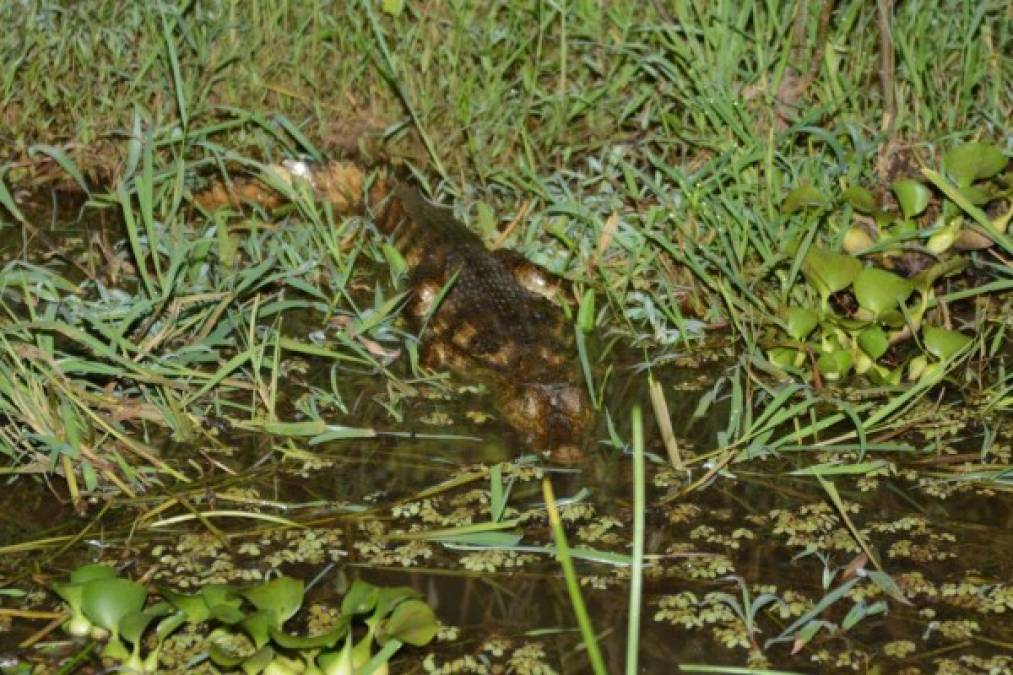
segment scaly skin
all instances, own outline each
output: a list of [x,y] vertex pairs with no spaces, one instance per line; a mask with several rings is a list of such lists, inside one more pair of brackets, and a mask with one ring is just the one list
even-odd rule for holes
[[[485,383],[493,392],[498,411],[533,450],[546,452],[559,461],[572,461],[582,454],[594,416],[575,362],[571,331],[559,307],[548,299],[559,286],[549,274],[512,251],[488,251],[478,237],[453,217],[449,209],[427,202],[416,189],[401,185],[392,190],[381,178],[373,183],[367,198],[381,230],[391,235],[410,268],[408,318],[414,330],[421,330],[423,363],[428,367],[449,369],[463,379]],[[296,165],[275,169],[282,180],[291,183],[298,174],[310,182],[318,199],[329,201],[339,213],[362,211],[364,176],[354,164],[334,163],[315,167]],[[276,192],[247,180],[227,187],[217,186],[196,197],[195,202],[207,211],[221,204],[251,201],[270,207],[282,202]],[[451,284],[438,306],[433,306],[446,284]]]

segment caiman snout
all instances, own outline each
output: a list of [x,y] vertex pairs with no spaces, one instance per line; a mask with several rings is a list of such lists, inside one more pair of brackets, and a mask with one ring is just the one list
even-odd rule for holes
[[585,390],[581,387],[567,383],[550,383],[529,382],[519,384],[513,392],[502,392],[499,407],[507,423],[525,435],[525,439],[535,450],[548,453],[555,461],[572,461],[583,455],[583,448],[588,438],[593,417],[593,410]]

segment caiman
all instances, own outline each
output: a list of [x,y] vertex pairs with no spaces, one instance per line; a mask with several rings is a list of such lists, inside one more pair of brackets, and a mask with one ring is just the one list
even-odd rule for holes
[[[421,330],[422,363],[427,367],[448,369],[463,379],[484,383],[492,391],[498,412],[532,450],[543,452],[558,461],[572,461],[582,454],[593,420],[592,409],[574,357],[572,331],[559,306],[551,300],[559,288],[558,279],[511,250],[487,250],[480,238],[454,217],[449,209],[427,201],[414,187],[377,178],[367,191],[365,174],[356,164],[340,162],[318,165],[292,162],[271,169],[273,176],[268,182],[295,185],[302,181],[310,185],[317,199],[329,202],[337,213],[372,212],[380,230],[389,235],[409,266],[407,318],[413,330]],[[280,192],[267,188],[262,179],[217,184],[194,199],[206,211],[226,203],[255,202],[270,209],[285,201]]]

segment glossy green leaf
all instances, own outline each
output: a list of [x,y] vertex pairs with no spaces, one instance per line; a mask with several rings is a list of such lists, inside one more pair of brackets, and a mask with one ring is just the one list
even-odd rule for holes
[[843,197],[855,210],[865,214],[872,214],[878,210],[879,206],[872,192],[858,185],[853,185],[844,191]]
[[805,339],[812,331],[816,326],[818,322],[818,317],[817,313],[807,308],[797,307],[793,307],[788,310],[786,320],[787,333],[796,340],[801,341]]
[[113,578],[93,580],[84,585],[82,597],[82,608],[85,614],[91,621],[114,634],[118,633],[120,620],[127,615],[142,611],[148,592],[144,585],[126,579]]
[[801,270],[806,279],[822,293],[827,294],[834,293],[847,288],[862,270],[862,265],[860,261],[850,255],[835,253],[813,245],[807,252],[802,263]]
[[298,636],[287,634],[283,630],[273,627],[268,627],[272,642],[283,648],[296,650],[307,649],[331,648],[349,632],[351,617],[345,616],[340,619],[329,631],[313,636]]
[[922,337],[926,349],[930,354],[939,359],[946,359],[958,352],[971,342],[973,338],[956,331],[925,324],[922,328]]
[[873,246],[875,242],[865,229],[859,226],[855,226],[848,229],[845,234],[842,242],[842,246],[845,252],[852,255],[857,255],[862,253]]
[[274,672],[269,672],[269,668],[276,657],[275,651],[269,646],[263,646],[257,650],[254,654],[248,657],[240,663],[240,667],[246,675],[257,675],[261,673],[269,673],[269,675],[296,675],[290,671]]
[[889,347],[889,340],[885,331],[878,325],[871,325],[858,334],[857,341],[859,346],[868,356],[874,360],[878,359],[886,352]]
[[891,189],[896,197],[906,219],[910,219],[919,215],[927,208],[931,195],[929,188],[919,181],[911,179],[904,179],[893,182]]
[[908,363],[908,380],[915,380],[919,379],[925,370],[928,364],[927,358],[922,354],[911,359]]
[[248,635],[258,649],[262,647],[268,643],[270,638],[270,629],[272,626],[279,627],[280,623],[277,616],[273,610],[261,610],[248,615],[241,621],[239,625]]
[[810,184],[803,184],[789,191],[782,204],[782,212],[785,214],[792,214],[806,207],[819,207],[825,204],[826,200],[823,196],[815,187]]
[[950,151],[944,156],[943,164],[946,171],[956,183],[960,187],[968,186],[977,180],[992,177],[1004,169],[1009,161],[1000,150],[990,143],[976,142],[970,142],[957,147]]
[[257,586],[241,591],[241,595],[254,605],[258,609],[272,612],[277,616],[278,626],[283,624],[297,612],[302,605],[304,584],[302,580],[290,577],[282,576]]
[[992,195],[985,191],[973,185],[958,188],[959,193],[965,197],[970,203],[979,206],[983,206],[989,203],[992,199]]
[[846,350],[841,349],[831,352],[822,354],[817,361],[817,366],[822,374],[828,379],[834,380],[842,378],[850,371],[853,361],[852,355]]
[[171,614],[173,610],[172,606],[166,602],[160,602],[142,611],[129,614],[123,617],[119,624],[119,635],[133,644],[139,644],[148,626],[155,620]]
[[99,579],[109,579],[117,577],[117,571],[113,566],[95,563],[81,566],[72,571],[70,575],[70,583],[77,584]]
[[356,579],[343,598],[341,605],[341,614],[345,616],[349,616],[368,613],[372,611],[376,604],[379,593],[379,588],[360,579]]
[[187,615],[182,611],[176,611],[159,622],[156,628],[156,636],[159,642],[163,641],[178,628],[187,622]]
[[438,627],[435,615],[432,610],[425,602],[415,599],[409,599],[398,604],[389,618],[382,624],[382,628],[378,633],[378,641],[382,644],[390,638],[394,638],[402,642],[416,646],[422,646],[427,644],[435,637]]
[[386,617],[393,610],[402,603],[410,599],[418,599],[422,597],[420,593],[413,588],[406,586],[400,586],[398,587],[385,587],[381,588],[377,598],[376,608],[374,610],[373,617],[380,618]]
[[906,300],[913,290],[913,284],[908,280],[888,271],[874,267],[869,267],[862,270],[854,279],[854,292],[860,306],[871,311],[877,316],[895,308]]
[[801,364],[798,361],[804,362],[804,355],[799,350],[781,347],[777,347],[770,349],[767,353],[767,357],[770,362],[783,369],[799,368]]
[[888,231],[889,236],[900,240],[912,238],[918,234],[918,228],[916,223],[910,220],[899,219],[895,221]]
[[317,663],[325,675],[353,675],[354,669],[352,650],[353,650],[351,633],[349,634],[343,647],[340,651],[321,654],[317,659]]
[[191,595],[181,594],[166,588],[159,588],[158,591],[160,595],[174,607],[184,613],[188,622],[193,623],[200,623],[207,620],[211,617],[211,613],[203,595],[199,593]]
[[925,245],[927,250],[937,256],[942,254],[952,246],[962,228],[962,222],[960,218],[953,218],[949,223],[938,229],[930,236]]

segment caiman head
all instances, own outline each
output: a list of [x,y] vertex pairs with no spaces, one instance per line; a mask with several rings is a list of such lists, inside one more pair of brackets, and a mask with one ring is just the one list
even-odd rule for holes
[[592,428],[594,417],[593,409],[584,388],[570,383],[521,382],[499,394],[497,406],[507,423],[525,437],[525,441],[536,451],[547,453],[553,460],[561,462],[574,462],[583,456]]

